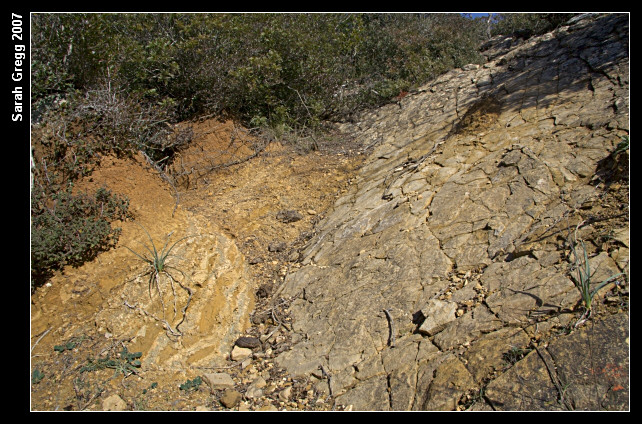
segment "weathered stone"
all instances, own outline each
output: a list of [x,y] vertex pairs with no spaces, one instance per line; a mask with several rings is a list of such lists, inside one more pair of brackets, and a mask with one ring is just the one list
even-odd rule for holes
[[495,410],[516,410],[520,411],[545,410],[562,410],[566,408],[558,402],[559,398],[555,385],[551,381],[546,366],[540,359],[537,352],[533,350],[524,358],[507,371],[494,380],[486,387],[485,395]]
[[119,396],[115,394],[105,399],[102,403],[102,410],[107,411],[123,411],[127,409],[127,405],[125,401]]
[[359,411],[375,410],[384,411],[390,410],[387,377],[385,376],[380,376],[369,379],[343,394],[338,395],[335,400],[336,405],[352,406],[352,410]]
[[552,357],[556,376],[565,389],[564,396],[569,404],[576,410],[629,410],[629,378],[630,374],[629,361],[629,321],[626,314],[618,314],[590,323],[571,335],[552,341],[546,349]]
[[255,379],[254,379],[250,385],[253,387],[259,388],[261,389],[265,387],[266,387],[267,383],[263,377],[260,376]]
[[239,347],[238,345],[235,345],[232,350],[230,354],[230,359],[233,361],[241,361],[251,356],[252,354],[252,350],[248,348]]
[[629,232],[627,229],[621,228],[623,229],[618,229],[614,230],[613,234],[613,238],[622,243],[625,247],[629,247]]
[[261,388],[251,385],[246,389],[245,393],[245,397],[248,399],[252,399],[259,398],[263,396],[263,391]]
[[285,250],[287,246],[285,242],[273,242],[268,244],[268,251],[271,252],[280,252],[285,251]]
[[484,305],[480,305],[453,321],[449,322],[441,332],[434,336],[433,343],[443,350],[449,350],[473,340],[484,334],[498,329],[502,327],[501,321],[494,316]]
[[259,339],[255,337],[251,337],[244,336],[240,337],[235,341],[235,345],[240,347],[243,348],[247,348],[251,349],[256,348],[261,346],[261,343]]
[[496,410],[558,410],[577,409],[581,410],[628,409],[629,365],[627,351],[629,346],[617,346],[628,343],[628,319],[623,313],[609,317],[568,336],[557,339],[546,348],[531,351],[525,358],[518,362],[507,372],[503,374],[488,385],[485,394]]
[[457,308],[457,304],[453,302],[443,301],[434,299],[428,301],[425,306],[422,307],[421,312],[425,318],[419,329],[419,331],[430,336],[434,335],[443,329],[447,323],[455,319],[455,313]]
[[292,394],[292,386],[289,386],[279,392],[278,396],[281,401],[285,402],[289,401]]
[[257,411],[278,411],[278,408],[275,406],[271,404],[266,404],[268,405],[264,405],[258,408]]
[[506,365],[505,355],[513,349],[526,349],[531,339],[524,330],[507,327],[491,333],[485,334],[475,341],[463,356],[466,360],[466,366],[478,383],[482,383],[483,379],[491,375],[493,371],[500,370]]
[[[178,257],[195,258],[189,265],[190,283],[185,282],[192,291],[191,302],[187,291],[174,284],[176,290],[162,288],[167,281],[161,281],[161,287],[166,297],[163,305],[155,294],[152,300],[140,284],[126,284],[114,288],[114,297],[122,300],[99,311],[95,319],[96,325],[108,328],[112,334],[131,334],[132,321],[137,322],[138,333],[133,344],[129,347],[131,352],[142,351],[142,367],[157,366],[208,366],[212,363],[223,360],[232,345],[234,338],[246,328],[249,322],[249,314],[253,307],[253,288],[249,281],[249,269],[233,240],[222,234],[204,232],[207,225],[195,216],[190,216],[189,225],[179,230],[194,234],[203,232],[199,237],[194,237],[191,243],[178,243],[172,253]],[[171,327],[163,329],[158,322],[148,319],[151,315],[159,317],[166,316]],[[181,337],[181,349],[173,347],[172,337]],[[141,228],[137,241],[142,242],[146,238]],[[182,267],[187,265],[170,262],[172,266]],[[184,322],[181,311],[186,307]],[[123,301],[132,306],[123,308]],[[169,230],[174,227],[164,227]]]
[[[534,316],[572,307],[578,299],[577,289],[572,281],[565,275],[560,274],[554,269],[543,268],[535,259],[523,256],[510,262],[493,264],[498,266],[494,267],[482,276],[482,280],[491,293],[486,299],[487,306],[502,320],[511,323],[526,323]],[[537,284],[532,283],[537,280]]]
[[431,384],[427,394],[427,398],[422,409],[431,411],[454,410],[461,396],[467,391],[477,387],[472,377],[460,360],[451,356],[440,365],[435,372],[435,376]]
[[235,383],[231,376],[226,373],[203,373],[203,379],[210,387],[212,391],[226,389],[234,387]]

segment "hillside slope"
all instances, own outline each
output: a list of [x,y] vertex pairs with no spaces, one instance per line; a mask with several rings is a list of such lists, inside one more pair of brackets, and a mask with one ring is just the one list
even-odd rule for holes
[[[508,37],[495,38],[483,48],[488,63],[455,69],[393,103],[338,125],[313,151],[275,142],[259,147],[248,131],[232,123],[209,119],[193,122],[195,140],[175,158],[170,185],[141,155],[132,159],[104,157],[95,171],[76,185],[77,190],[102,187],[129,197],[133,219],[116,224],[123,229],[117,246],[78,268],[66,267],[31,295],[31,410],[66,410],[624,410],[629,410],[629,148],[629,44],[628,15],[582,15],[551,33],[525,40]],[[144,254],[148,231],[157,249],[178,241],[169,260],[173,277],[149,278],[144,264],[130,249]],[[597,293],[589,317],[574,279],[586,256],[593,285],[617,275]]]
[[486,46],[487,65],[453,70],[392,105],[361,116],[357,122],[341,125],[341,131],[374,148],[349,193],[337,201],[334,211],[318,227],[318,234],[304,250],[303,267],[287,277],[283,296],[291,300],[295,346],[276,360],[295,375],[317,375],[338,406],[362,410],[449,410],[469,408],[509,410],[628,409],[628,284],[621,276],[600,292],[606,303],[596,301],[592,318],[584,323],[583,304],[573,277],[586,249],[593,284],[628,270],[628,151],[620,158],[612,153],[628,133],[628,19],[626,15],[587,16],[548,34],[526,40],[498,39]]

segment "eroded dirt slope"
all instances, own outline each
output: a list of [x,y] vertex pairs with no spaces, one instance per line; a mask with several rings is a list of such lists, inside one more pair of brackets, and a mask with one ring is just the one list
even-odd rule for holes
[[[31,393],[31,410],[96,410],[115,408],[129,410],[166,410],[221,409],[220,392],[213,391],[204,383],[183,391],[180,386],[208,372],[225,371],[235,376],[238,391],[262,374],[268,382],[279,379],[261,398],[244,400],[240,408],[282,407],[324,409],[323,402],[312,403],[314,392],[281,376],[268,355],[252,363],[237,364],[229,361],[229,352],[236,338],[245,335],[263,336],[277,354],[287,340],[278,330],[270,299],[297,256],[298,249],[312,234],[313,226],[346,187],[361,158],[357,146],[321,144],[321,150],[305,152],[292,145],[283,146],[276,142],[262,145],[240,126],[212,119],[194,123],[195,140],[174,162],[175,185],[167,182],[141,155],[133,159],[103,158],[97,170],[78,185],[78,190],[94,190],[101,186],[129,197],[133,220],[115,224],[123,229],[117,247],[78,268],[67,267],[32,295],[31,316],[32,371],[37,371]],[[170,244],[187,237],[176,245],[169,262],[181,271],[173,272],[175,283],[164,277],[150,285],[145,266],[126,246],[141,254],[150,243],[145,231],[149,233],[156,248],[161,249],[169,236]],[[275,396],[285,383],[298,388],[294,391],[307,402],[299,405],[293,395],[289,406]],[[137,359],[122,353],[125,347],[128,353],[141,352],[139,367],[131,367]],[[191,290],[192,296],[178,285],[179,281]],[[164,293],[162,307],[157,293]],[[260,310],[270,311],[261,319]]]

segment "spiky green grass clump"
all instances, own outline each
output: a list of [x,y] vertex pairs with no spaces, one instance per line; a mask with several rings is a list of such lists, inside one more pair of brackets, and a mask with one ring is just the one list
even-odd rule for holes
[[[182,335],[179,328],[185,319],[187,309],[192,297],[192,290],[181,282],[181,280],[175,277],[171,272],[176,272],[187,278],[183,271],[168,263],[172,251],[176,245],[193,236],[186,236],[174,242],[170,245],[170,239],[173,233],[167,234],[165,243],[159,251],[148,231],[141,225],[142,228],[150,242],[150,246],[141,242],[146,251],[145,253],[139,253],[126,246],[125,247],[134,254],[145,264],[146,268],[144,272],[138,276],[149,276],[148,283],[148,288],[150,299],[152,299],[153,288],[159,295],[164,318],[160,319],[151,314],[152,317],[160,321],[165,325],[168,332],[174,336],[178,336]],[[187,292],[189,296],[185,306],[182,311],[182,317],[179,323],[173,328],[167,321],[165,317],[165,308],[163,292],[161,285],[161,277],[166,277],[169,281],[173,296],[174,302],[174,319],[176,316],[177,310],[176,301],[177,297],[175,284]]]
[[[581,298],[585,311],[576,326],[587,320],[590,316],[592,312],[593,302],[594,298],[598,291],[608,284],[618,279],[619,277],[624,275],[624,273],[618,273],[613,275],[596,285],[591,282],[592,275],[586,248],[582,240],[576,244],[571,244],[571,248],[574,258],[574,266],[576,273],[573,279],[576,286],[580,292]],[[575,246],[581,246],[581,253]]]

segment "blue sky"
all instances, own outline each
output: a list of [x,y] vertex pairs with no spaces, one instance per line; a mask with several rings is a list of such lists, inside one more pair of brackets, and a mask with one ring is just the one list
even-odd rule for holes
[[473,18],[475,18],[483,16],[488,16],[489,13],[487,12],[485,13],[469,13],[471,14]]

